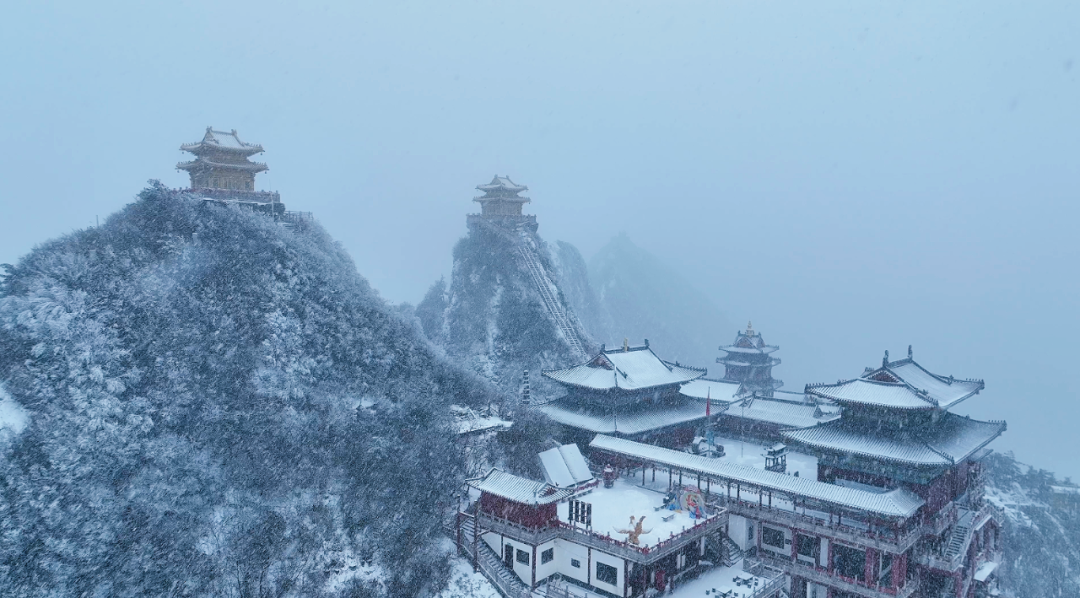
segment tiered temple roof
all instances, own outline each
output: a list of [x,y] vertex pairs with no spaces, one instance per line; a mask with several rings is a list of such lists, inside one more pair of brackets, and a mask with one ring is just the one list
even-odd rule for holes
[[249,156],[263,152],[262,145],[246,143],[239,139],[235,130],[227,132],[215,130],[208,126],[203,138],[200,142],[180,145],[180,149],[196,156],[194,160],[177,163],[177,169],[187,171],[191,178],[191,189],[221,189],[240,192],[254,192],[254,174],[268,170],[267,164],[248,161]]
[[761,334],[753,330],[752,324],[748,323],[746,330],[738,332],[735,340],[731,345],[719,347],[728,355],[717,358],[717,362],[725,366],[724,380],[739,382],[749,391],[754,391],[768,395],[783,385],[782,381],[773,379],[771,371],[772,367],[780,364],[781,360],[770,355],[780,347],[766,344]]
[[[612,434],[626,436],[632,436],[685,424],[704,421],[706,417],[706,406],[704,400],[684,398],[656,403],[632,405],[616,408],[582,404],[572,398],[564,398],[536,407],[538,411],[557,423],[594,433]],[[711,408],[712,415],[718,415],[724,408],[722,403],[715,403]]]
[[866,430],[846,425],[844,421],[835,421],[827,424],[784,432],[784,436],[794,442],[831,452],[857,455],[911,466],[950,466],[970,457],[1003,433],[1007,427],[1004,421],[985,422],[947,413],[936,424],[905,430],[893,431],[886,429],[875,429],[870,433]]
[[262,145],[246,143],[240,140],[235,129],[227,132],[214,130],[208,126],[202,141],[182,145],[180,149],[194,154],[198,156],[209,153],[224,152],[234,153],[245,157],[264,152]]
[[544,376],[567,386],[591,390],[623,390],[638,391],[660,387],[680,385],[702,377],[706,374],[706,370],[663,361],[646,345],[638,347],[626,347],[615,350],[602,349],[600,353],[586,363],[566,369],[543,371]]
[[981,391],[986,386],[982,380],[960,379],[933,374],[914,361],[909,346],[909,356],[905,359],[889,362],[887,351],[882,366],[876,369],[868,368],[860,378],[831,384],[808,385],[805,390],[810,395],[829,400],[848,406],[864,406],[903,410],[947,410]]

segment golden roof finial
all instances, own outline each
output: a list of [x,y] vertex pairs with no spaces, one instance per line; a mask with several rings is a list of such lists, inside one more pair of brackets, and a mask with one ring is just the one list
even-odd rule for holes
[[746,335],[749,336],[753,336],[752,322],[748,320],[748,323],[746,331]]
[[624,338],[624,341],[623,352],[628,352],[629,347],[628,342],[628,338]]

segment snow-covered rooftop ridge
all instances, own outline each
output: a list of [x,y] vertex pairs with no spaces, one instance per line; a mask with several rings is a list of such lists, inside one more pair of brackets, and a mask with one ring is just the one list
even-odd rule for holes
[[680,393],[688,397],[699,399],[710,399],[719,403],[731,403],[738,399],[736,397],[742,385],[737,382],[699,378],[683,384],[680,388]]
[[467,484],[483,493],[495,495],[515,502],[532,505],[548,504],[557,502],[571,496],[573,491],[558,488],[547,483],[531,480],[494,468],[483,476],[467,480]]
[[641,460],[710,476],[817,501],[835,506],[888,517],[905,519],[914,515],[925,502],[915,494],[902,488],[883,493],[872,492],[829,484],[815,480],[787,475],[682,452],[598,434],[590,444],[592,448]]
[[760,397],[751,397],[733,405],[726,412],[727,416],[737,417],[770,423],[789,428],[804,428],[835,420],[840,417],[840,413],[823,411],[820,406],[809,403],[797,403]]
[[544,376],[566,385],[593,390],[621,389],[626,390],[638,390],[670,385],[683,384],[706,375],[706,369],[680,365],[661,360],[647,345],[637,347],[626,347],[616,350],[603,350],[586,363],[565,369],[542,371]]
[[541,452],[539,456],[546,480],[551,485],[562,488],[571,488],[593,481],[593,476],[580,450],[576,444],[567,444]]
[[735,339],[731,345],[725,346],[721,346],[720,350],[730,353],[755,354],[768,354],[776,351],[780,347],[766,344],[765,343],[761,334],[753,330],[752,323],[749,322],[745,331],[738,331]]
[[[640,433],[704,419],[706,415],[705,402],[694,399],[684,399],[680,402],[667,404],[654,404],[646,406],[629,408],[619,411],[593,409],[579,405],[572,399],[560,399],[535,408],[557,423],[596,433],[634,435]],[[722,403],[718,402],[712,406],[712,413],[717,414],[725,408]]]
[[479,185],[475,189],[485,192],[485,197],[499,197],[503,198],[514,197],[520,192],[529,190],[527,186],[515,184],[506,176],[501,176],[495,175],[490,183]]
[[262,145],[256,144],[250,144],[239,140],[236,130],[225,131],[215,130],[211,127],[207,127],[206,132],[203,138],[200,142],[182,145],[181,149],[185,151],[193,151],[208,148],[240,151],[247,154],[254,153],[258,153],[263,151]]
[[835,384],[811,384],[806,386],[806,393],[841,403],[856,404],[901,409],[939,409],[947,410],[981,391],[986,386],[982,380],[970,379],[960,379],[933,374],[914,361],[909,347],[909,356],[905,359],[889,362],[887,351],[881,367],[875,369],[867,368],[861,377],[851,380],[839,381]]
[[782,434],[790,440],[820,449],[847,453],[913,465],[952,465],[971,456],[1002,434],[1006,428],[1005,422],[999,421],[982,422],[953,414],[947,412],[939,422],[921,431],[918,436],[910,432],[894,435],[885,434],[878,430],[864,430],[844,425],[843,420],[809,428],[787,431]]

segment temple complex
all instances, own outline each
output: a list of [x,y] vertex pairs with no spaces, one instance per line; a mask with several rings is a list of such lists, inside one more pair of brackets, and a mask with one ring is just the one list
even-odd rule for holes
[[[459,545],[508,596],[543,587],[549,596],[582,596],[577,587],[605,596],[652,596],[679,581],[674,598],[703,595],[808,598],[979,598],[996,595],[996,571],[1002,559],[1002,513],[985,499],[983,461],[990,452],[987,446],[1007,429],[1004,422],[975,420],[949,411],[982,391],[984,381],[934,374],[909,356],[866,369],[860,377],[831,384],[813,384],[783,400],[742,391],[744,383],[708,380],[702,370],[665,362],[645,347],[624,345],[619,351],[603,350],[584,364],[543,374],[568,390],[567,395],[535,407],[581,439],[589,474],[567,445],[545,452],[545,483],[510,477],[496,470],[470,483],[478,501],[458,515]],[[694,432],[736,434],[743,440],[722,439],[728,451],[694,452]],[[739,338],[761,339],[750,330]]]
[[726,352],[726,356],[717,358],[717,363],[725,365],[725,373],[723,379],[741,384],[748,393],[756,393],[762,396],[772,396],[774,391],[783,385],[782,381],[772,378],[772,367],[780,364],[780,359],[770,355],[778,350],[778,346],[766,345],[760,333],[754,331],[750,322],[745,330],[738,332],[735,340],[730,346],[721,346],[720,350]]

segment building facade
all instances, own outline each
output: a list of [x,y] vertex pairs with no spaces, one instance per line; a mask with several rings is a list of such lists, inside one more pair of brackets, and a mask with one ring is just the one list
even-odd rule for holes
[[771,397],[776,389],[783,385],[782,381],[774,379],[772,375],[772,368],[781,363],[781,359],[771,356],[780,347],[766,344],[761,334],[753,330],[752,323],[748,323],[746,330],[738,332],[734,341],[731,345],[719,347],[727,355],[717,358],[717,363],[724,365],[725,371],[723,379],[741,384],[747,393],[755,393],[761,396]]
[[266,163],[251,162],[248,158],[264,151],[261,145],[242,142],[239,138],[235,129],[227,132],[215,130],[208,126],[203,138],[200,142],[181,145],[180,150],[194,154],[195,160],[178,163],[177,169],[189,172],[191,189],[214,189],[255,192],[255,174],[268,170]]
[[543,376],[555,382],[567,392],[564,397],[536,406],[537,410],[565,428],[567,441],[584,445],[597,433],[644,440],[670,446],[689,443],[708,417],[718,416],[729,397],[712,402],[680,392],[681,386],[705,376],[707,370],[664,361],[653,352],[646,341],[644,345],[632,347],[625,343],[621,349],[609,350],[604,347],[587,362],[573,367],[542,372]]

